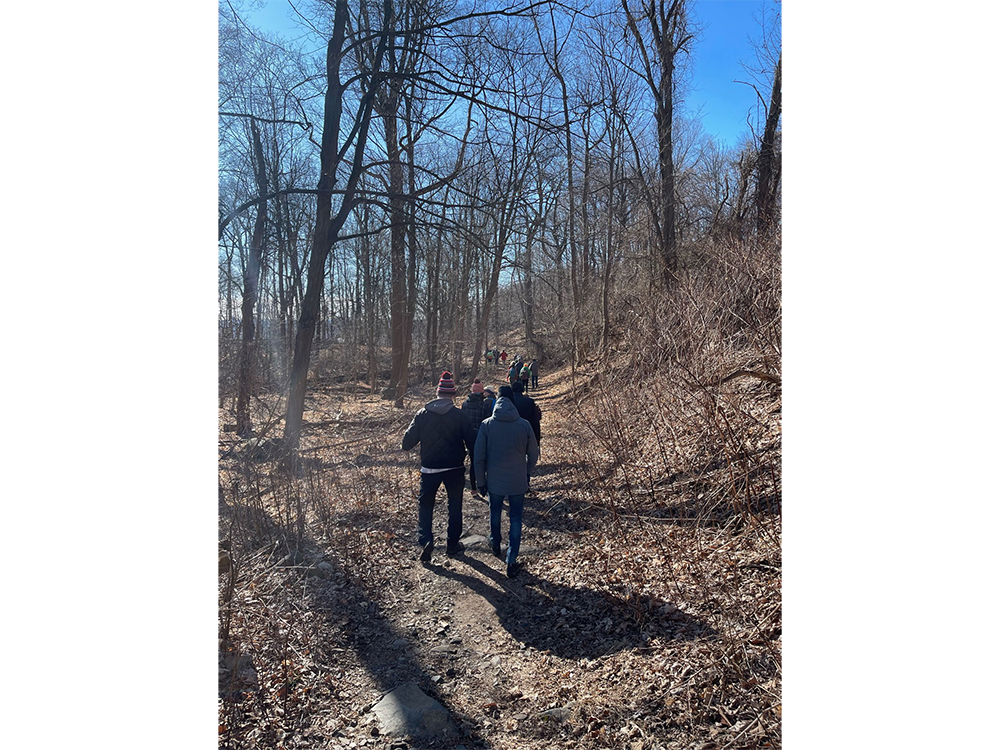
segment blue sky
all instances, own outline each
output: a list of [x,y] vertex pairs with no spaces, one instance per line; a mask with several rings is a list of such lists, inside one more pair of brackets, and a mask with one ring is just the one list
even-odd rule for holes
[[[687,96],[687,107],[694,112],[699,112],[705,132],[730,146],[736,146],[744,135],[748,135],[747,112],[757,106],[757,95],[750,86],[736,82],[750,80],[741,63],[755,63],[756,57],[753,44],[759,41],[762,33],[760,21],[766,7],[770,13],[774,3],[757,0],[700,0],[694,3],[694,12],[702,29],[694,47],[692,89]],[[760,92],[767,96],[771,90],[767,87]]]
[[[694,0],[694,20],[702,28],[694,47],[691,87],[685,98],[688,111],[700,115],[703,129],[722,145],[737,146],[749,132],[746,114],[757,106],[757,97],[752,87],[736,82],[749,80],[741,62],[754,62],[755,56],[753,43],[761,37],[760,19],[766,7],[772,13],[773,0]],[[246,12],[245,17],[250,24],[276,33],[291,34],[297,29],[290,18],[293,14],[286,0],[267,0],[261,9],[252,13]]]

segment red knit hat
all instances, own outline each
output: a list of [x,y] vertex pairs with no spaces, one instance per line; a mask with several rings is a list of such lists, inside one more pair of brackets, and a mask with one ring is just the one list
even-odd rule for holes
[[448,371],[444,371],[441,375],[437,389],[437,396],[453,396],[457,394],[457,392],[452,374]]
[[473,383],[471,390],[472,393],[484,393],[484,387],[481,382],[479,378],[476,378]]

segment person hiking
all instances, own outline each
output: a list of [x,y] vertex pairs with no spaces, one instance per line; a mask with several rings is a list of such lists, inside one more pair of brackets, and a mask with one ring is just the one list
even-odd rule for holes
[[[508,396],[512,400],[520,415],[530,423],[540,447],[540,431],[541,411],[534,399],[531,398],[523,393],[523,384],[519,381],[512,384],[514,385],[508,389],[512,392]],[[509,388],[505,386],[500,389],[500,397],[505,396],[505,390]]]
[[538,379],[539,365],[537,359],[532,359],[530,363],[529,367],[531,374],[531,386],[532,390],[536,390],[538,386]]
[[499,356],[500,361],[503,366],[506,366],[506,361],[508,356],[506,350],[502,350]]
[[515,361],[510,367],[507,372],[507,380],[510,385],[513,386],[515,382],[519,382],[519,369],[517,364]]
[[[477,433],[481,422],[492,414],[493,402],[487,399],[480,379],[476,378],[471,387],[471,391],[461,406],[462,411],[468,414],[473,428]],[[474,453],[470,458],[470,467],[469,472],[470,486],[473,491],[477,489],[474,458]]]
[[402,439],[401,449],[408,452],[419,443],[421,464],[420,474],[421,480],[418,501],[418,544],[423,548],[419,559],[424,562],[430,561],[434,545],[432,526],[433,510],[437,489],[444,483],[448,499],[447,552],[449,556],[461,553],[465,547],[459,541],[462,531],[462,504],[466,450],[471,454],[474,448],[476,435],[468,414],[455,407],[453,400],[457,393],[452,374],[445,370],[440,377],[436,393],[438,398],[429,402],[415,414]]
[[528,393],[528,385],[531,375],[531,371],[527,362],[522,362],[519,377],[521,381],[524,393]]
[[[531,398],[523,394],[522,383],[519,381],[513,385],[511,399],[522,418],[526,420],[532,428],[540,450],[540,446],[541,436],[540,431],[541,411],[536,402]],[[530,485],[526,493],[533,494]],[[501,389],[501,395],[503,395],[503,389]]]
[[497,399],[497,394],[495,390],[491,387],[484,387],[484,395],[489,405],[488,413],[491,415]]
[[[521,567],[517,562],[522,534],[523,507],[529,479],[538,461],[538,446],[532,428],[519,414],[511,399],[501,395],[494,408],[493,414],[481,424],[475,447],[475,469],[481,495],[488,495],[490,512],[490,543],[493,554],[499,559],[506,561],[506,575],[511,578],[517,575]],[[508,498],[509,528],[507,553],[504,559],[501,550],[501,519],[504,497]],[[503,386],[501,391],[509,387]]]
[[493,349],[487,349],[485,353],[485,357],[486,359],[487,365],[492,365],[493,361]]

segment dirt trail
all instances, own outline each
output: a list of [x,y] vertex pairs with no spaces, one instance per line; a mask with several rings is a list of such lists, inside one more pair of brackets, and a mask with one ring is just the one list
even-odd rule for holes
[[[587,436],[573,427],[565,400],[569,378],[542,378],[540,390],[529,393],[542,407],[542,456],[533,486],[537,496],[526,501],[520,575],[512,580],[488,548],[489,521],[486,503],[466,489],[463,509],[466,552],[451,559],[443,553],[447,503],[442,486],[435,505],[434,530],[438,545],[429,564],[419,562],[416,540],[416,456],[398,450],[403,428],[421,403],[419,394],[401,414],[385,402],[318,394],[311,399],[310,424],[350,424],[351,445],[327,428],[309,435],[314,472],[336,476],[342,496],[330,499],[336,516],[310,537],[311,556],[281,560],[272,552],[246,556],[234,599],[233,637],[238,653],[220,661],[220,676],[243,691],[221,711],[221,747],[403,748],[452,747],[536,750],[559,747],[681,748],[709,747],[716,730],[666,719],[663,706],[688,699],[698,671],[705,669],[704,640],[712,635],[705,623],[674,608],[667,617],[645,618],[592,584],[601,567],[597,544],[612,520],[579,498],[580,479],[570,462],[558,459],[587,449]],[[371,708],[385,693],[410,679],[445,705],[464,733],[460,740],[432,743],[381,736]],[[253,666],[237,671],[239,653],[249,655]],[[487,384],[503,382],[498,368],[485,378]],[[224,503],[222,529],[234,511]],[[508,519],[505,511],[502,532],[506,541]]]

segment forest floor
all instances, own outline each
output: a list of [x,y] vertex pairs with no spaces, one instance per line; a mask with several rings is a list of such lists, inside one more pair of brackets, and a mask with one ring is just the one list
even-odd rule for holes
[[[318,384],[307,400],[303,475],[289,481],[264,452],[251,461],[245,443],[223,428],[232,417],[220,409],[220,540],[228,547],[226,575],[220,572],[220,748],[455,748],[505,750],[608,747],[634,749],[780,747],[780,671],[733,675],[723,667],[738,649],[745,659],[780,662],[780,560],[748,535],[708,536],[695,524],[673,524],[667,533],[712,575],[727,579],[753,607],[753,616],[725,627],[702,605],[687,601],[671,573],[687,565],[653,546],[641,552],[645,528],[587,500],[586,483],[571,459],[592,449],[569,404],[572,387],[567,371],[542,376],[539,390],[529,392],[543,410],[541,457],[525,512],[519,577],[507,579],[504,564],[490,553],[487,504],[466,488],[464,498],[465,553],[452,558],[443,554],[448,502],[441,487],[433,516],[437,545],[431,563],[420,563],[416,534],[419,452],[400,451],[401,435],[415,412],[434,395],[432,385],[410,391],[404,409],[338,383]],[[382,735],[372,708],[387,692],[410,680],[445,706],[461,732],[457,739],[431,741]],[[647,579],[643,594],[626,596],[607,582],[623,577],[622,563],[632,553]],[[500,385],[503,371],[494,368],[483,377],[486,384]]]

